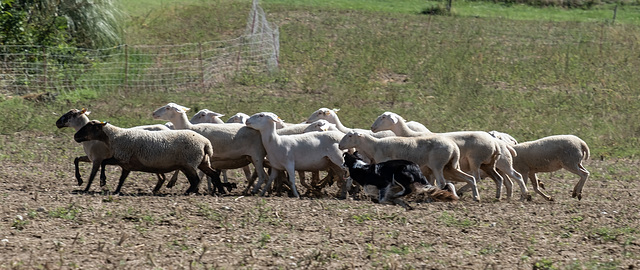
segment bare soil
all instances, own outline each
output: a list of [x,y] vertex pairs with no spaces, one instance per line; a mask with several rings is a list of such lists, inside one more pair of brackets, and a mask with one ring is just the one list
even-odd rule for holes
[[[376,204],[364,199],[337,200],[332,196],[337,190],[335,186],[327,190],[328,197],[295,199],[284,196],[244,196],[240,193],[245,185],[240,171],[229,171],[239,187],[227,196],[183,195],[188,184],[183,175],[174,189],[163,188],[160,196],[151,195],[156,176],[143,173],[133,173],[123,187],[124,196],[111,195],[99,187],[99,180],[94,181],[91,193],[80,193],[73,172],[72,157],[66,162],[21,162],[14,157],[0,163],[0,269],[343,269],[637,269],[640,265],[640,203],[638,199],[638,160],[589,160],[585,164],[592,174],[584,189],[582,201],[569,196],[579,177],[562,171],[539,175],[554,201],[546,201],[538,194],[529,202],[518,201],[520,194],[516,189],[513,199],[494,200],[495,185],[489,179],[480,182],[482,203],[473,202],[468,194],[456,203],[411,203],[416,209],[409,212],[398,206]],[[120,168],[109,167],[107,189],[114,191]],[[71,155],[82,154],[62,148],[51,151],[51,155]],[[82,164],[82,174],[87,178],[90,165]],[[206,185],[200,185],[203,193]]]

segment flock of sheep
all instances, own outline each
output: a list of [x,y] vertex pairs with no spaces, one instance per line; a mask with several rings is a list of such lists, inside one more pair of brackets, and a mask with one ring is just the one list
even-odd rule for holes
[[[275,114],[268,112],[257,113],[251,116],[241,113],[234,115],[226,122],[220,119],[223,115],[205,109],[197,113],[189,120],[186,112],[190,109],[172,102],[153,111],[153,119],[170,121],[166,124],[121,128],[88,118],[89,113],[86,109],[69,111],[56,122],[58,128],[71,127],[76,130],[74,140],[82,143],[86,156],[75,158],[75,174],[79,186],[83,183],[78,166],[80,161],[93,163],[92,169],[85,191],[89,190],[97,171],[101,168],[101,187],[106,184],[104,165],[118,165],[123,169],[115,194],[119,192],[130,171],[139,171],[156,173],[158,180],[153,192],[157,194],[166,180],[165,173],[175,172],[166,187],[174,187],[178,171],[184,172],[190,184],[187,193],[197,193],[200,181],[199,170],[207,174],[209,193],[224,193],[237,185],[227,182],[226,169],[243,169],[248,182],[244,192],[263,195],[271,189],[276,180],[289,187],[294,197],[300,196],[296,187],[296,171],[302,185],[312,194],[337,181],[340,187],[339,198],[345,198],[349,192],[358,192],[360,187],[377,202],[398,204],[410,209],[399,197],[421,193],[428,195],[428,200],[452,201],[458,199],[458,194],[471,190],[474,201],[481,201],[477,186],[478,180],[488,177],[494,180],[496,187],[496,198],[500,199],[504,184],[507,197],[512,198],[513,179],[518,184],[522,200],[532,200],[525,182],[530,179],[535,192],[548,200],[554,200],[541,190],[542,185],[535,176],[536,172],[551,172],[563,168],[581,177],[571,195],[581,200],[583,187],[590,173],[580,163],[589,157],[589,148],[584,141],[574,135],[557,135],[519,144],[512,136],[501,132],[467,131],[433,133],[422,124],[405,120],[395,113],[385,112],[376,119],[370,129],[350,129],[342,124],[335,109],[321,108],[309,116],[306,122],[297,124],[286,123]],[[312,172],[312,182],[307,184],[304,172]],[[465,185],[456,190],[451,182],[460,182]],[[327,177],[320,179],[319,171],[327,171]],[[222,172],[224,181],[219,178]]]

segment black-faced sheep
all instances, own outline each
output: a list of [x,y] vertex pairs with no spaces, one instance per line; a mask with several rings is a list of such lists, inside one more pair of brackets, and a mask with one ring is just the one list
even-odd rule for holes
[[198,192],[199,179],[196,169],[200,169],[213,179],[219,192],[225,193],[219,178],[219,172],[214,171],[210,166],[209,160],[213,153],[213,148],[208,139],[194,132],[188,130],[172,131],[151,131],[136,129],[124,129],[102,122],[93,120],[88,123],[74,134],[74,141],[79,142],[94,140],[103,141],[114,155],[108,162],[117,164],[123,169],[115,194],[119,193],[124,181],[131,171],[139,171],[155,173],[166,173],[171,171],[180,170],[186,175],[190,183],[187,193],[194,193]]

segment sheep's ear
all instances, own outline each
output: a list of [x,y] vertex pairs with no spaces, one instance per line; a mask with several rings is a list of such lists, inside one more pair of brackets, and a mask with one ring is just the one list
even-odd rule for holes
[[391,120],[393,124],[397,124],[399,120],[397,115],[391,114],[388,115],[388,116]]
[[82,114],[86,113],[87,111],[87,109],[85,108],[81,108],[83,109],[79,112]]
[[336,108],[332,109],[333,112],[336,113],[340,110],[339,108]]

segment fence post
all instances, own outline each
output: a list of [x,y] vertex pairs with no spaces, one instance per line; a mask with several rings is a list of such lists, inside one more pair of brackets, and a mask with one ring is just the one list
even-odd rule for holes
[[42,46],[43,62],[43,81],[45,92],[47,89],[48,82],[47,75],[47,62],[46,47],[44,46]]

